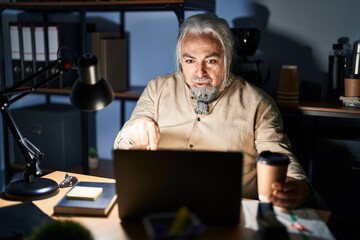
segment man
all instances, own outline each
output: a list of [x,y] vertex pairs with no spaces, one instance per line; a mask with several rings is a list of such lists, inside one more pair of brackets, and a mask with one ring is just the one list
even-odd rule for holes
[[286,183],[273,183],[273,193],[269,199],[276,205],[288,208],[296,208],[306,203],[310,197],[311,193],[310,185],[302,168],[290,150],[290,144],[283,132],[282,119],[275,103],[268,95],[258,88],[248,83],[238,76],[232,75],[230,71],[234,42],[232,33],[226,21],[212,14],[199,14],[188,18],[179,29],[179,35],[176,50],[178,71],[172,74],[159,77],[150,81],[140,98],[129,120],[125,124],[115,139],[114,148],[128,149],[133,147],[151,150],[164,149],[239,151],[244,153],[243,178],[243,197],[250,198],[257,198],[256,173],[256,158],[260,152],[265,151],[281,152],[289,155],[290,161]]

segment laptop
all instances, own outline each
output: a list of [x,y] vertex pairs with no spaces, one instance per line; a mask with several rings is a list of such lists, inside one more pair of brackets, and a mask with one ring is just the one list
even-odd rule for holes
[[226,225],[231,225],[239,223],[240,219],[241,191],[243,154],[238,152],[189,151],[167,150],[150,151],[144,150],[118,150],[114,151],[114,173],[118,198],[119,216],[123,222],[132,221],[138,221],[148,214],[167,212],[176,212],[180,207],[185,206],[205,224]]

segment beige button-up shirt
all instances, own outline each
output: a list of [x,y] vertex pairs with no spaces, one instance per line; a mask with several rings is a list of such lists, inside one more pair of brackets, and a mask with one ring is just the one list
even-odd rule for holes
[[228,85],[217,100],[209,104],[209,115],[197,115],[194,111],[197,102],[191,99],[190,87],[186,84],[184,75],[179,71],[171,75],[167,75],[151,80],[138,101],[130,119],[124,125],[115,140],[114,148],[129,148],[128,141],[121,141],[127,137],[126,132],[130,122],[138,117],[145,116],[152,118],[157,122],[160,128],[161,137],[158,144],[158,149],[206,150],[227,151],[239,151],[244,154],[243,173],[243,197],[250,198],[257,198],[256,165],[256,158],[260,152],[265,151],[281,152],[289,155],[290,161],[287,175],[299,179],[308,180],[302,168],[291,151],[290,143],[283,131],[282,119],[278,109],[273,99],[260,89],[246,82],[240,77],[231,75],[228,80]]

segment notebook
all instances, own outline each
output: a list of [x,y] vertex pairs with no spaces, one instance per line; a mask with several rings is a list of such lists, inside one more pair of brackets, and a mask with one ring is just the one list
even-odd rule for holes
[[240,218],[242,169],[243,153],[234,152],[190,151],[160,150],[156,151],[138,150],[114,150],[114,174],[116,181],[116,189],[118,197],[119,216],[122,221],[138,221],[148,214],[177,211],[180,207],[185,206],[199,218],[204,224],[230,225],[239,223]]

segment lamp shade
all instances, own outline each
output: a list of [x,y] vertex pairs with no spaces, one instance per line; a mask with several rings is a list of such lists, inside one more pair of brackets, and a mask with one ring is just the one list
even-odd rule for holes
[[70,100],[73,105],[78,108],[84,111],[94,111],[99,110],[103,108],[112,102],[114,98],[114,93],[112,88],[110,84],[104,79],[100,77],[97,58],[91,53],[86,53],[81,56],[78,61],[78,69],[80,78],[75,82],[72,88],[70,95]]

